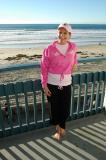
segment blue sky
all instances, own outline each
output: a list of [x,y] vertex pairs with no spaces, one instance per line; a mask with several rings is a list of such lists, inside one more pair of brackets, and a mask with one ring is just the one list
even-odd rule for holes
[[106,0],[0,0],[0,24],[7,23],[60,23],[64,22],[71,23],[87,23],[106,24]]

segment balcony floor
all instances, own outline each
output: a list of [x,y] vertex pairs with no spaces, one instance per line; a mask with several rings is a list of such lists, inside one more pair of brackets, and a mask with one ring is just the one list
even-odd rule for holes
[[60,159],[67,160],[106,160],[106,115],[103,114],[105,113],[98,113],[98,114],[75,120],[68,122],[67,123],[67,132],[65,137],[58,142],[51,137],[53,135],[54,131],[54,127],[52,126],[46,127],[42,129],[39,129],[20,134],[7,137],[3,138],[0,139],[0,158],[3,160],[35,160],[33,159],[40,160],[62,160]]

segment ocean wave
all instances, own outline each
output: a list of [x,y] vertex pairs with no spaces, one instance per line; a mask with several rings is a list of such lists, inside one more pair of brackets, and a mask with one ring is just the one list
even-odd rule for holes
[[[21,47],[23,47],[23,44],[25,47],[29,47],[29,46],[33,47],[37,46],[44,47],[46,45],[47,45],[57,38],[56,33],[57,35],[57,33],[56,29],[51,28],[47,29],[34,29],[29,28],[27,29],[23,28],[17,29],[19,28],[11,29],[11,30],[7,28],[7,30],[2,28],[0,31],[0,48],[7,48],[7,46],[11,48],[16,46]],[[105,43],[106,41],[106,29],[96,29],[92,28],[94,29],[73,29],[72,35],[71,39],[79,45],[81,45],[87,43],[91,44],[101,42],[101,43]]]

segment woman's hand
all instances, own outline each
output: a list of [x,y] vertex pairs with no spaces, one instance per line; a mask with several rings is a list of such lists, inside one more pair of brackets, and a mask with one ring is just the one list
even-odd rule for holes
[[50,98],[51,94],[51,93],[48,87],[47,86],[43,88],[44,91],[47,97],[48,95]]
[[77,65],[73,65],[72,70],[72,72],[74,72],[78,70],[78,69]]

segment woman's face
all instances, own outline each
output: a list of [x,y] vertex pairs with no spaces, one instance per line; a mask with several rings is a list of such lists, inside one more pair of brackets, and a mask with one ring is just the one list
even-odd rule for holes
[[61,28],[59,29],[58,30],[58,40],[59,38],[58,42],[61,44],[66,44],[67,42],[70,38],[71,33],[69,33],[66,29],[62,28]]

